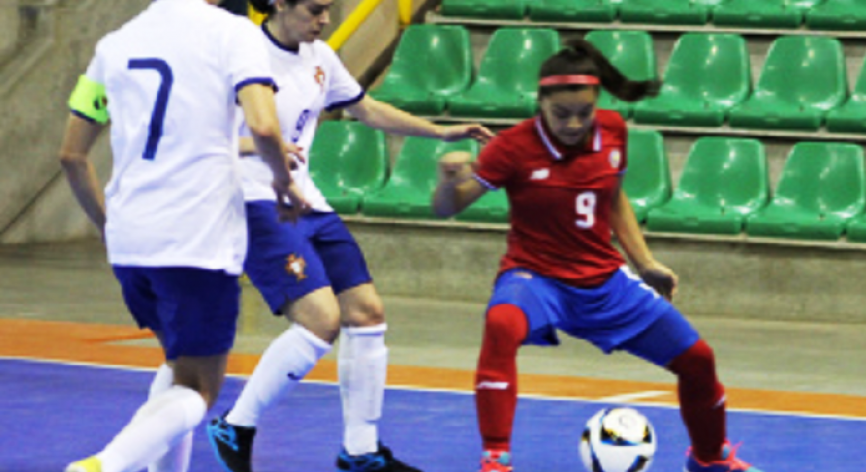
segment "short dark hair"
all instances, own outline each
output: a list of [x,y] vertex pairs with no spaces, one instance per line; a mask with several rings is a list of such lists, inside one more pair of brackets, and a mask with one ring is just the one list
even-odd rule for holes
[[[620,71],[590,42],[582,39],[578,39],[569,42],[566,48],[546,60],[542,65],[540,71],[540,78],[562,75],[589,75],[598,77],[602,87],[619,99],[626,101],[636,101],[658,95],[662,83],[656,79],[641,81],[630,80]],[[558,91],[582,89],[586,85],[556,85],[552,86],[540,87],[538,97],[542,97]]]
[[[271,4],[270,0],[250,0],[250,3],[255,10],[261,13],[269,15],[275,14],[276,10],[275,6]],[[285,0],[288,5],[294,6],[298,4],[301,0]]]

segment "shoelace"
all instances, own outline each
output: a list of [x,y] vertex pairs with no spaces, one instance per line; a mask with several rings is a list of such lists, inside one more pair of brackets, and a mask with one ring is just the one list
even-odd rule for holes
[[729,452],[728,457],[724,460],[722,462],[730,465],[732,471],[747,471],[751,466],[747,463],[737,458],[736,455],[742,443],[739,443],[735,445],[730,445],[730,443],[725,443],[729,448]]
[[236,433],[233,428],[228,427],[224,427],[221,422],[217,427],[212,428],[214,434],[222,443],[226,445],[234,451],[237,452],[239,451],[240,447],[238,442]]
[[[728,452],[727,457],[721,460],[708,463],[705,463],[699,460],[695,457],[696,462],[702,465],[721,464],[729,465],[731,471],[747,471],[751,466],[751,465],[737,458],[736,455],[742,443],[738,443],[732,446],[729,442],[725,442],[724,446],[728,447]],[[687,457],[692,455],[692,448],[690,447],[686,453]]]
[[512,469],[510,465],[504,464],[500,462],[500,455],[493,455],[485,453],[486,454],[482,457],[481,468],[481,472],[492,472],[511,471]]

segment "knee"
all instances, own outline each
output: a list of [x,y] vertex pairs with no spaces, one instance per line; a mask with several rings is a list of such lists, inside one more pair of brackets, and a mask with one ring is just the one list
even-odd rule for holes
[[366,327],[380,325],[385,323],[384,307],[380,298],[375,295],[365,297],[355,300],[346,306],[343,314],[344,318],[343,323],[348,326],[355,327]]
[[688,378],[712,377],[714,380],[716,376],[716,366],[714,350],[702,339],[697,342],[684,353],[674,359],[670,366],[670,370],[681,377]]
[[528,325],[526,318],[522,311],[518,307],[511,305],[497,305],[488,310],[485,323],[485,340],[492,343],[492,347],[498,350],[517,350],[526,337],[527,333]]
[[289,316],[290,320],[302,326],[309,331],[322,340],[330,344],[334,342],[339,334],[340,330],[340,313],[339,306],[334,299],[327,299],[323,297],[315,303],[305,304],[303,309],[296,309],[291,312]]

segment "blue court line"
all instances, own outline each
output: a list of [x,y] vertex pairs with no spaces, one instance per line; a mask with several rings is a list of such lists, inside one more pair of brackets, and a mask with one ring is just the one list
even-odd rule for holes
[[[0,442],[0,472],[60,472],[69,461],[94,453],[114,436],[144,400],[153,373],[144,371],[16,360],[0,360],[0,425],[4,426]],[[388,389],[381,429],[382,439],[405,461],[420,466],[427,472],[469,472],[477,470],[480,442],[477,435],[473,396],[448,392]],[[866,421],[768,414],[732,412],[729,417],[729,433],[734,441],[744,441],[741,456],[767,472],[861,472],[864,466],[858,450],[866,433]],[[254,460],[256,472],[309,472],[332,471],[341,438],[342,421],[338,388],[325,384],[302,384],[289,396],[274,406],[263,419],[257,439]],[[521,397],[516,420],[514,443],[515,464],[517,472],[576,472],[581,470],[576,449],[583,422],[605,404],[585,401],[552,401]],[[661,442],[652,471],[681,471],[687,439],[676,409],[641,405],[640,409],[653,422]],[[220,470],[199,427],[195,442],[191,472],[214,472]],[[244,381],[230,377],[211,416],[224,411],[238,394]]]

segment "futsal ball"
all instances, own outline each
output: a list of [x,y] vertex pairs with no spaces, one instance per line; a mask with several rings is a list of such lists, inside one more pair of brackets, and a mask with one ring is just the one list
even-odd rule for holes
[[587,423],[582,435],[579,447],[582,461],[589,472],[643,472],[649,470],[656,448],[656,437],[655,432],[649,420],[633,408],[609,408],[597,412]]

